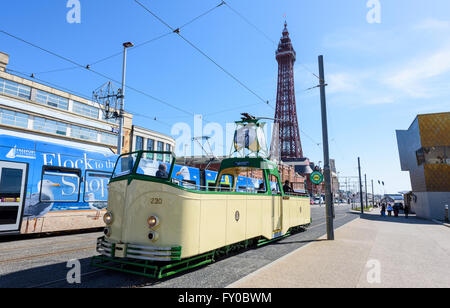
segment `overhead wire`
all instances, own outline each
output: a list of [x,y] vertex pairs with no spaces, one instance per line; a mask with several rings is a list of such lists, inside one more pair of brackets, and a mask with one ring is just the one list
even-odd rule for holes
[[[62,90],[76,95],[87,100],[92,101],[92,98],[85,94],[80,92],[75,91],[71,89],[66,88],[60,85],[55,84],[45,80],[43,80],[32,76],[33,80],[36,80],[45,85],[51,86],[60,90]],[[129,113],[135,116],[142,117],[158,122],[165,125],[169,127],[173,127],[171,125],[167,123],[160,120],[159,121],[159,117],[153,117],[145,115],[144,114],[129,110],[125,110]],[[29,77],[30,75],[31,74],[19,71],[13,69],[7,68],[6,71],[12,72],[14,73],[25,77]],[[99,103],[96,104],[100,105]]]
[[[247,90],[261,101],[266,104],[270,106],[269,102],[260,96],[248,86],[243,82],[226,69],[216,61],[213,59],[202,50],[185,37],[180,33],[180,28],[174,28],[165,21],[151,10],[143,4],[137,0],[133,0],[155,18],[164,25],[170,29],[186,42],[188,44],[215,65],[226,74]],[[218,7],[222,5],[223,1],[217,6]]]
[[[247,19],[245,16],[232,7],[226,2],[224,1],[226,6],[234,13],[251,26],[258,32],[262,35],[270,42],[276,46],[279,44],[275,41],[268,35],[258,27]],[[305,70],[320,80],[320,77],[316,74],[311,71],[306,65],[298,61],[297,62],[298,64],[302,66]]]
[[[109,80],[117,84],[117,85],[121,85],[121,82],[115,79],[100,72],[94,70],[76,62],[73,60],[42,47],[14,35],[3,30],[0,30],[0,32],[5,34],[13,38],[29,45],[38,49],[77,66],[95,74],[102,77],[107,80]],[[165,101],[145,92],[129,85],[126,85],[126,89],[127,88],[147,97],[153,100],[170,107],[179,111],[191,115],[195,114],[191,112],[178,107]]]
[[[161,39],[171,34],[175,34],[173,30],[169,31],[171,32],[167,32],[139,44],[134,45],[134,46],[129,48],[130,52],[131,51]],[[220,4],[197,16],[187,22],[178,28],[181,29],[193,23],[199,19],[205,16],[225,3],[221,2]],[[122,55],[124,51],[120,51],[92,62],[86,65],[87,67],[91,67],[115,57]],[[34,74],[44,74],[63,71],[71,70],[79,68],[79,66],[72,66],[74,67],[69,67],[40,72]]]

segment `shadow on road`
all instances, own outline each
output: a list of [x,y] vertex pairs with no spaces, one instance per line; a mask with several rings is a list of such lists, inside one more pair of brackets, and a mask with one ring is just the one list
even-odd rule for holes
[[436,225],[436,223],[432,221],[420,218],[417,218],[416,215],[409,215],[409,218],[406,218],[404,214],[399,214],[399,216],[398,217],[392,216],[384,216],[373,214],[366,214],[354,213],[360,215],[360,218],[365,220],[376,221],[381,221],[394,223],[413,224],[432,225]]
[[315,242],[317,242],[328,241],[324,239],[314,239],[316,240],[312,240],[296,241],[285,241],[275,242],[270,245],[281,245],[298,244],[305,244]]
[[2,275],[0,281],[0,288],[90,288],[105,288],[126,287],[153,284],[157,283],[158,281],[148,278],[111,271],[93,267],[90,264],[91,258],[79,259],[81,266],[81,284],[74,283],[70,285],[67,281],[68,272],[74,267],[66,267],[67,263],[65,262],[32,268]]

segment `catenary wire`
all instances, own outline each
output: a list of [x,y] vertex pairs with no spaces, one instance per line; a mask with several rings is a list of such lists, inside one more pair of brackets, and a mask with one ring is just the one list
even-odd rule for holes
[[251,89],[244,83],[231,73],[222,66],[189,40],[180,33],[179,28],[176,29],[171,26],[160,17],[140,2],[137,0],[133,0],[150,14],[167,27],[176,33],[188,44],[215,65],[226,74],[255,96],[264,103],[268,105],[272,108],[275,108],[270,105],[269,101],[264,99]]
[[[278,46],[278,44],[272,39],[267,34],[254,24],[248,20],[245,16],[232,7],[226,2],[224,1],[226,6],[234,13],[242,19],[248,24],[252,27],[269,41],[276,46]],[[311,71],[306,65],[298,61],[297,62],[298,64],[302,66],[305,70],[320,80],[320,77],[316,74]]]
[[[207,15],[217,8],[221,6],[226,3],[222,2],[214,7],[203,13],[195,17],[178,28],[181,29],[193,23],[199,19]],[[142,43],[136,45],[128,49],[133,50],[151,43],[161,39],[175,32],[170,31],[153,38]],[[90,63],[89,66],[92,66],[108,60],[115,57],[122,55],[124,51],[120,51],[113,54]],[[34,73],[37,74],[43,74],[71,70],[79,68],[79,66],[73,66],[71,67],[63,68],[46,71]]]

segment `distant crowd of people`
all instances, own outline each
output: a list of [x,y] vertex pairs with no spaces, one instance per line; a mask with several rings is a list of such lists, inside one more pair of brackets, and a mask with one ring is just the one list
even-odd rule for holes
[[[392,216],[393,213],[394,215],[394,217],[398,217],[401,209],[401,206],[397,204],[392,205],[391,203],[384,203],[384,201],[381,205],[381,216],[385,217],[386,215],[386,211],[388,214],[388,216]],[[405,216],[406,220],[408,218],[410,211],[410,206],[409,204],[405,204],[403,207],[403,209]]]

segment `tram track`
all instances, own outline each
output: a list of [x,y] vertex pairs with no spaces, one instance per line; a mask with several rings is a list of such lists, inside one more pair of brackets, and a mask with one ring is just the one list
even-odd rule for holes
[[23,250],[37,249],[42,248],[42,246],[47,244],[56,245],[72,244],[77,243],[81,243],[85,242],[86,243],[91,242],[95,242],[98,236],[88,239],[71,240],[63,241],[52,242],[46,243],[42,243],[38,245],[30,246],[24,246],[9,248],[0,248],[0,252],[9,252]]
[[0,260],[0,264],[10,263],[23,261],[28,260],[43,258],[58,255],[62,255],[74,253],[83,251],[88,250],[94,249],[97,247],[94,245],[90,245],[92,246],[78,248],[74,249],[64,250],[60,250],[49,253],[34,255],[28,256],[9,259],[4,260]]
[[[67,278],[60,278],[62,279],[52,280],[54,281],[45,282],[40,284],[24,287],[27,288],[39,288],[48,287],[48,286],[62,282],[66,282],[67,280]],[[83,277],[98,273],[108,271],[105,269],[100,269],[91,272],[80,274],[80,277]]]

